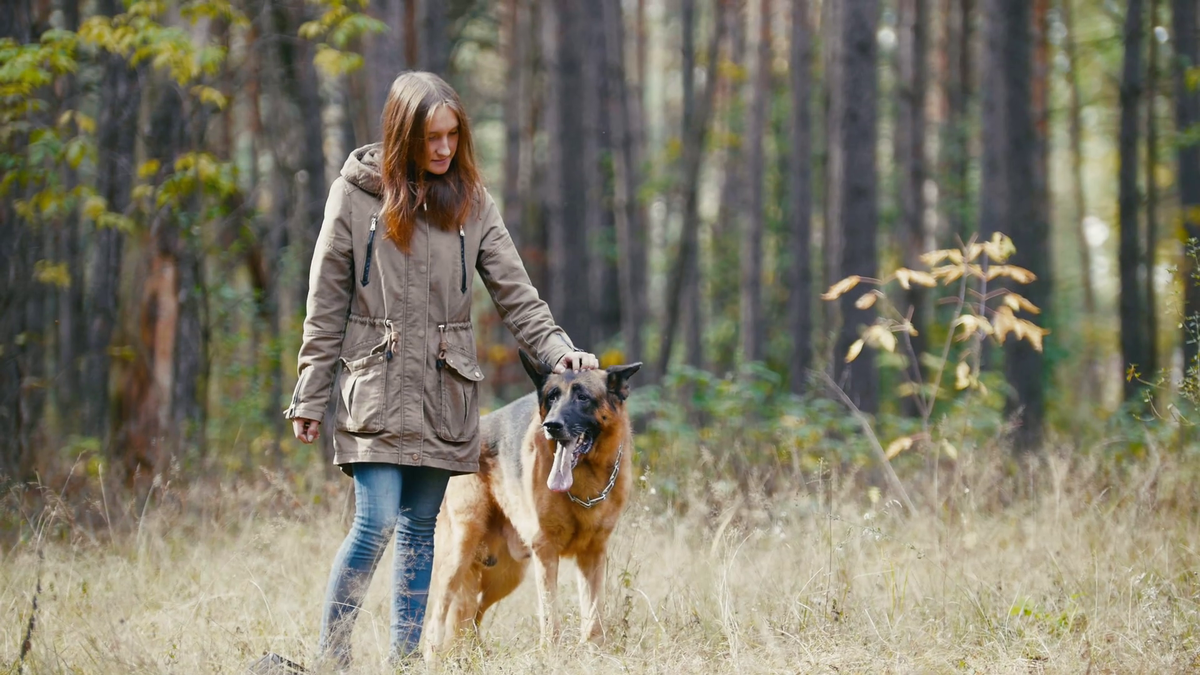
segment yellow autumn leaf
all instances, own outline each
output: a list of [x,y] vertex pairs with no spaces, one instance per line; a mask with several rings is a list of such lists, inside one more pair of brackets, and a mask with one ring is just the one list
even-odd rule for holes
[[943,439],[941,446],[942,452],[947,455],[951,460],[958,460],[958,451],[956,447],[947,440]]
[[919,258],[924,264],[932,268],[948,258],[950,254],[950,250],[934,250],[920,255]]
[[1051,332],[1047,329],[1044,329],[1026,320],[1021,319],[1017,319],[1017,323],[1019,327],[1018,336],[1028,341],[1038,353],[1043,351],[1043,337]]
[[1000,343],[1004,343],[1008,333],[1013,332],[1019,338],[1021,337],[1016,318],[1011,307],[1007,305],[998,308],[995,313],[992,320],[994,325],[996,338]]
[[864,346],[864,342],[861,338],[850,345],[844,360],[847,363],[854,361],[860,354]]
[[834,284],[826,293],[821,295],[822,300],[832,300],[836,299],[848,291],[852,289],[861,281],[861,277],[857,275],[851,275]]
[[904,290],[910,290],[911,286],[909,282],[910,272],[907,268],[900,268],[895,271],[894,276]]
[[975,261],[981,253],[984,253],[984,244],[974,243],[967,247],[967,261]]
[[915,270],[910,270],[910,279],[911,283],[931,288],[938,286],[937,281],[931,273]]
[[936,278],[941,278],[947,283],[952,282],[962,277],[963,269],[961,265],[945,265],[932,270],[932,275]]
[[901,453],[911,448],[915,439],[911,436],[907,436],[895,440],[889,444],[885,451],[885,457],[889,460],[893,459]]
[[1035,305],[1021,295],[1009,291],[1004,297],[1002,302],[1015,311],[1019,311],[1023,310],[1033,314],[1040,314],[1040,309]]
[[956,366],[955,377],[955,388],[960,391],[968,388],[971,384],[971,370],[970,365],[966,362],[961,362]]
[[876,324],[868,327],[864,332],[862,339],[868,344],[874,347],[881,348],[889,352],[894,352],[897,344],[895,335],[883,325]]
[[878,291],[872,291],[861,296],[855,303],[855,307],[861,310],[865,310],[871,308],[875,303],[879,295]]
[[1010,265],[996,265],[989,268],[987,276],[988,280],[994,279],[1000,276],[1004,276],[1010,278],[1019,283],[1026,284],[1031,283],[1037,279],[1037,276],[1029,270],[1019,267]]
[[990,260],[996,262],[1002,263],[1016,251],[1015,246],[1010,238],[996,231],[990,241],[983,244],[984,250]]

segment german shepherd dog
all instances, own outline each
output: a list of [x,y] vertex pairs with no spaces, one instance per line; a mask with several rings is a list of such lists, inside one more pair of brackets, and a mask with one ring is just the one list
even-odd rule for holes
[[532,560],[537,588],[540,632],[543,645],[555,639],[559,629],[555,598],[560,557],[575,557],[579,571],[578,585],[581,610],[581,642],[604,640],[601,596],[608,540],[625,506],[632,484],[632,432],[624,402],[629,392],[628,380],[642,363],[554,374],[522,352],[521,359],[537,390],[482,418],[480,472],[450,479],[436,527],[435,554],[425,632],[425,657],[431,660],[461,632],[477,634],[486,610],[517,588]]

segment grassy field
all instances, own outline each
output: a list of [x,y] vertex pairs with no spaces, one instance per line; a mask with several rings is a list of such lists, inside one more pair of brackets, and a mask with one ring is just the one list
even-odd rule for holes
[[[688,499],[669,503],[648,479],[618,529],[606,583],[608,642],[602,648],[578,647],[573,568],[564,569],[560,601],[565,618],[562,647],[538,649],[531,579],[487,618],[482,645],[465,647],[440,666],[443,672],[765,673],[1052,672],[1073,673],[1200,672],[1200,498],[1190,469],[1171,460],[1147,460],[1125,471],[1088,459],[1051,459],[1023,478],[970,462],[940,474],[936,500],[932,481],[908,483],[919,511],[911,517],[866,485],[866,476],[813,476],[785,496],[721,498],[719,487],[692,480]],[[21,514],[23,535],[0,554],[0,672],[15,671],[41,577],[26,673],[236,673],[268,649],[308,663],[316,644],[320,603],[330,562],[346,530],[348,481],[264,480],[256,484],[156,488],[149,503],[103,495],[84,508],[70,508],[45,492],[36,512],[30,494],[9,496],[3,508]],[[387,644],[389,561],[385,558],[355,632],[356,672],[381,672]]]

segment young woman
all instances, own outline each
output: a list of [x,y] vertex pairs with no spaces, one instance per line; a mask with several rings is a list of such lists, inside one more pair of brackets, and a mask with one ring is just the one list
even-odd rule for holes
[[312,263],[297,387],[286,416],[293,421],[295,437],[307,444],[316,440],[339,359],[343,365],[334,435],[335,463],[354,478],[357,509],[353,526],[334,560],[324,605],[319,650],[340,665],[349,664],[351,628],[370,578],[394,529],[396,539],[390,657],[404,657],[417,649],[429,587],[435,522],[449,476],[478,470],[478,382],[482,380],[470,318],[473,273],[479,273],[504,321],[524,350],[559,371],[597,368],[597,358],[574,347],[532,285],[493,200],[484,189],[477,169],[468,119],[454,90],[435,74],[410,71],[394,81],[383,111],[383,142],[353,151],[332,186]]

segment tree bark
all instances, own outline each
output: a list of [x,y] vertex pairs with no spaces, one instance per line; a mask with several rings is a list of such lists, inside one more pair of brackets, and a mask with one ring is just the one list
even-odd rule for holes
[[[988,57],[984,80],[985,128],[992,132],[985,135],[983,200],[981,204],[981,229],[985,235],[1007,226],[1017,250],[1010,263],[1029,269],[1038,279],[1022,289],[1022,294],[1045,313],[1049,312],[1050,291],[1049,242],[1048,227],[1039,197],[1045,189],[1044,178],[1039,179],[1040,148],[1033,100],[1033,7],[1025,0],[986,0],[984,21],[988,28]],[[1044,434],[1044,387],[1043,356],[1023,340],[1010,339],[1005,344],[1005,372],[1011,391],[1007,404],[1007,413],[1018,421],[1018,427],[1012,439],[1014,452],[1020,454],[1040,450]],[[987,109],[991,104],[1002,108],[999,125],[988,124]]]
[[[903,266],[910,269],[920,269],[920,257],[927,248],[925,227],[924,186],[926,173],[925,150],[925,108],[927,73],[928,0],[900,0],[898,7],[899,28],[898,35],[896,126],[894,137],[896,176],[900,222],[898,226]],[[914,353],[919,356],[926,350],[925,334],[930,312],[928,289],[914,284],[909,290],[901,292],[900,312],[910,312],[917,334],[911,337]],[[905,414],[915,417],[920,414],[916,399],[911,396],[903,398],[902,407]]]
[[[716,20],[709,47],[705,81],[706,86],[694,116],[692,125],[684,130],[682,166],[682,183],[684,187],[684,213],[679,250],[668,283],[666,303],[667,315],[663,325],[659,353],[659,362],[655,379],[659,381],[668,370],[675,334],[678,326],[683,304],[690,259],[697,256],[699,223],[698,206],[699,195],[698,182],[704,147],[715,96],[719,48],[726,24],[725,20]],[[718,0],[720,5],[714,15],[722,18],[728,0]]]
[[405,43],[403,29],[405,0],[376,0],[366,6],[367,14],[383,22],[390,28],[386,32],[366,35],[364,55],[367,95],[365,108],[369,123],[369,136],[372,141],[382,140],[381,116],[392,82],[409,65],[405,57]]
[[420,55],[420,69],[435,73],[445,78],[449,77],[451,42],[449,32],[449,22],[445,0],[408,0],[420,3],[418,22],[421,28],[417,42]]
[[[1068,65],[1069,119],[1069,136],[1075,224],[1073,232],[1079,257],[1083,302],[1084,328],[1089,331],[1096,319],[1095,285],[1092,276],[1091,253],[1085,230],[1085,221],[1088,215],[1085,183],[1083,176],[1082,119],[1082,105],[1079,76],[1080,65],[1076,49],[1077,35],[1073,6],[1076,0],[1061,0],[1061,18],[1067,33],[1063,40],[1064,50]],[[1099,365],[1096,355],[1095,341],[1085,337],[1083,355],[1085,383],[1080,392],[1085,396],[1095,396],[1100,380]]]
[[[1138,168],[1139,114],[1143,83],[1142,45],[1143,41],[1143,3],[1139,0],[1128,0],[1124,27],[1124,64],[1120,88],[1119,179],[1119,216],[1120,238],[1119,262],[1120,282],[1120,334],[1123,370],[1134,368],[1144,372],[1147,366],[1146,319],[1142,263],[1144,259],[1139,221],[1140,194],[1138,188]],[[1124,382],[1124,399],[1128,401],[1136,399],[1143,386],[1138,378],[1125,377]]]
[[792,26],[789,65],[792,92],[790,185],[791,213],[790,243],[791,259],[788,276],[789,290],[787,310],[792,339],[791,355],[789,362],[791,391],[799,395],[807,389],[807,374],[812,366],[812,314],[811,225],[812,201],[810,79],[812,40],[809,27],[809,0],[791,0]]
[[[843,158],[839,179],[842,186],[838,204],[839,229],[843,236],[841,274],[878,277],[876,238],[878,220],[876,149],[877,133],[877,49],[876,34],[879,15],[879,0],[847,0],[843,5],[841,65],[836,86],[844,103],[840,132],[835,141]],[[834,355],[836,378],[852,401],[864,412],[873,413],[878,410],[878,375],[872,350],[867,349],[850,364],[845,364],[844,357],[864,325],[874,323],[875,311],[855,308],[855,302],[867,289],[861,286],[842,296],[840,309],[843,321]]]
[[943,202],[949,228],[949,238],[941,243],[942,247],[957,246],[959,241],[966,242],[972,230],[970,224],[971,200],[969,176],[971,161],[969,117],[968,113],[972,90],[974,68],[973,55],[973,17],[976,0],[944,0],[947,26],[946,39],[947,82],[945,88],[947,103],[947,114],[943,135],[945,147],[944,177],[942,181]]
[[621,317],[621,331],[624,341],[626,362],[633,362],[642,359],[641,329],[644,311],[638,292],[635,267],[638,263],[635,234],[643,228],[636,197],[640,183],[640,168],[635,157],[631,117],[634,95],[626,81],[624,59],[624,28],[620,0],[604,0],[603,5],[606,46],[605,53],[607,72],[608,105],[607,110],[609,126],[612,131],[614,186],[614,212],[616,229]]
[[[1193,144],[1180,144],[1178,151],[1178,182],[1181,210],[1185,231],[1184,252],[1181,279],[1184,286],[1185,298],[1182,335],[1184,374],[1190,385],[1194,386],[1200,379],[1200,362],[1196,359],[1200,348],[1200,287],[1195,280],[1198,269],[1197,258],[1200,254],[1200,201],[1200,146]],[[1188,68],[1200,66],[1200,42],[1197,35],[1197,4],[1190,0],[1172,0],[1172,30],[1175,56],[1174,79],[1176,128],[1181,133],[1189,132],[1200,120],[1200,97],[1195,87],[1188,87],[1186,73]]]
[[[92,258],[86,302],[89,311],[87,349],[83,367],[84,392],[82,408],[83,434],[103,440],[107,446],[111,436],[111,402],[109,392],[111,360],[109,351],[119,316],[119,285],[125,236],[120,230],[105,228],[96,231],[92,241]],[[126,214],[130,207],[130,194],[134,181],[134,156],[141,91],[138,75],[121,56],[106,54],[103,58],[104,79],[101,115],[98,121],[98,140],[97,192],[107,201],[109,210]],[[117,0],[100,0],[100,15],[113,16],[119,13]],[[119,457],[119,448],[109,447],[110,453]]]
[[1157,294],[1155,282],[1156,258],[1158,239],[1158,209],[1159,195],[1156,177],[1159,163],[1157,102],[1159,91],[1159,42],[1154,34],[1159,18],[1159,0],[1150,0],[1148,79],[1146,106],[1147,141],[1146,164],[1146,245],[1144,267],[1145,271],[1146,327],[1146,352],[1147,364],[1144,372],[1150,375],[1159,371]]
[[[843,80],[844,29],[846,6],[843,2],[824,2],[823,7],[823,56],[825,63],[825,99],[824,103],[826,148],[825,159],[824,221],[822,231],[822,287],[827,288],[842,278],[843,235],[841,231],[844,184],[844,148],[842,142],[845,107]],[[834,331],[841,321],[840,303],[826,302],[824,306],[824,321],[827,333]],[[833,353],[830,361],[834,373],[841,373],[842,367],[838,364],[844,354]]]
[[770,89],[772,59],[771,52],[771,0],[759,0],[759,22],[757,40],[757,56],[752,84],[750,124],[748,137],[749,147],[750,216],[746,221],[746,234],[742,253],[741,276],[741,331],[743,359],[747,362],[762,361],[765,357],[765,341],[762,311],[762,262],[765,225],[765,158],[764,137],[766,133],[766,120]]
[[604,340],[605,317],[603,310],[610,296],[606,283],[606,255],[601,244],[605,240],[607,228],[602,200],[605,189],[605,182],[600,170],[601,140],[604,131],[601,120],[604,64],[603,8],[597,2],[587,2],[577,7],[579,57],[582,146],[581,160],[583,196],[582,231],[574,246],[583,249],[584,265],[581,269],[585,272],[588,315],[586,334],[581,334],[576,338],[592,349]]

